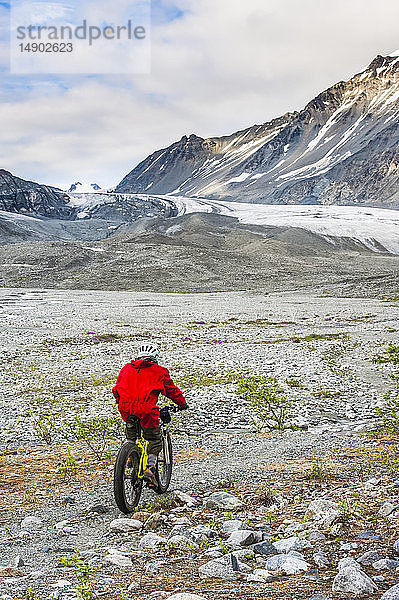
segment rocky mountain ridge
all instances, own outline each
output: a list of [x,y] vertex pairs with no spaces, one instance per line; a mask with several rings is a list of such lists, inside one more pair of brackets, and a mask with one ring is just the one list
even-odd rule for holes
[[68,205],[69,197],[63,192],[52,187],[25,180],[15,176],[8,171],[0,168],[0,210],[7,212],[61,219],[70,219],[73,215],[73,210]]
[[175,194],[208,198],[277,204],[327,204],[388,206],[393,207],[399,205],[398,181],[399,103],[399,56],[377,56],[365,70],[347,81],[335,84],[310,101],[303,110],[286,114],[261,125],[256,125],[228,136],[204,139],[195,135],[185,136],[167,148],[157,151],[143,161],[128,174],[116,188],[116,192],[127,193]]

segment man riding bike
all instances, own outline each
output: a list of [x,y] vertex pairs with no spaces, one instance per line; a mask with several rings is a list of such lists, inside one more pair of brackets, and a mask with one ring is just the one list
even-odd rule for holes
[[156,485],[156,466],[159,454],[162,448],[159,416],[160,412],[157,403],[160,393],[172,400],[182,411],[188,408],[186,401],[181,391],[174,384],[167,369],[158,365],[159,347],[155,344],[142,344],[139,349],[136,359],[125,365],[120,372],[115,386],[112,391],[118,405],[118,409],[123,419],[126,423],[126,435],[128,440],[132,438],[133,424],[129,419],[134,416],[139,418],[143,433],[143,437],[149,442],[148,451],[148,466],[144,473],[144,479],[152,485]]

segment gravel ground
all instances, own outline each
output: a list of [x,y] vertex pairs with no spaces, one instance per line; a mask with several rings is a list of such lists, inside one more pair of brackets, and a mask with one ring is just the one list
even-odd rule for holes
[[[160,363],[168,367],[174,380],[183,388],[190,408],[173,426],[173,442],[177,457],[171,488],[202,498],[210,494],[221,481],[231,478],[245,488],[276,484],[276,472],[291,494],[303,494],[301,477],[296,482],[292,472],[316,461],[330,461],[347,447],[366,454],[379,444],[363,434],[375,425],[374,410],[389,382],[389,367],[373,364],[372,357],[398,338],[398,303],[371,299],[321,297],[315,294],[281,293],[264,294],[244,292],[184,294],[2,289],[0,293],[2,336],[0,394],[0,425],[2,438],[0,507],[3,514],[0,542],[0,565],[6,566],[13,557],[21,555],[24,575],[40,570],[43,574],[20,579],[0,578],[0,586],[15,599],[23,598],[28,586],[38,590],[39,598],[49,598],[51,582],[66,578],[61,558],[76,552],[92,552],[102,557],[107,547],[126,544],[126,536],[117,538],[109,530],[110,521],[120,516],[113,502],[110,465],[88,469],[88,478],[62,481],[55,474],[60,457],[65,453],[65,443],[55,435],[49,448],[35,434],[28,420],[20,418],[25,408],[41,406],[62,416],[78,411],[88,415],[111,414],[113,403],[110,389],[120,368],[134,355],[134,349],[144,339],[155,339],[163,348]],[[303,429],[282,433],[258,432],[253,409],[235,395],[234,374],[248,372],[277,377],[296,406],[294,422]],[[43,520],[43,528],[24,537],[20,535],[22,518],[33,515]],[[118,570],[101,565],[105,597],[116,598],[115,591],[106,596],[108,576],[117,577]],[[42,464],[42,478],[33,467],[27,478],[19,462],[34,465]],[[149,598],[148,581],[130,597]],[[320,489],[307,489],[304,498],[309,501],[320,493]],[[70,532],[54,525],[66,519],[72,523]],[[101,515],[89,508],[100,504],[108,511]],[[143,508],[154,498],[147,490],[143,497]],[[206,591],[206,599],[223,597],[218,593]],[[162,581],[158,581],[153,591],[162,589]],[[246,590],[243,598],[257,597]],[[292,478],[284,483],[284,471]]]

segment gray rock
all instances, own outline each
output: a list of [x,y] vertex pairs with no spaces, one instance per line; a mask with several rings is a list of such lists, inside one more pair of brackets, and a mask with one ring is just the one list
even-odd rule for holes
[[231,554],[227,554],[222,557],[210,561],[200,566],[198,570],[200,578],[210,578],[214,577],[228,580],[235,579],[236,575],[239,571],[239,562],[235,556]]
[[87,510],[87,512],[91,512],[99,514],[105,514],[109,512],[109,509],[105,506],[101,504],[93,504],[95,505],[91,505]]
[[350,566],[357,569],[361,571],[362,570],[360,565],[359,564],[354,558],[350,557],[347,557],[340,559],[338,563],[338,570],[340,570],[349,566]]
[[145,566],[145,570],[146,574],[152,576],[157,574],[164,563],[163,561],[155,561],[153,562],[147,563]]
[[222,525],[222,531],[227,534],[229,534],[236,530],[245,529],[245,525],[243,520],[236,519],[232,519],[230,520],[224,521]]
[[24,562],[19,554],[11,559],[10,560],[7,565],[7,567],[12,568],[17,568],[23,566],[24,566]]
[[174,495],[178,500],[184,504],[189,507],[195,506],[198,502],[196,499],[186,493],[179,490],[174,490]]
[[135,532],[140,530],[143,526],[142,522],[134,519],[126,518],[120,518],[112,521],[109,526],[110,530],[114,532],[123,533]]
[[367,595],[372,593],[377,590],[377,586],[370,577],[369,577],[359,568],[357,568],[352,565],[348,565],[340,570],[334,579],[332,588],[333,592],[351,593],[357,596]]
[[323,594],[315,594],[310,597],[309,600],[332,600],[331,597],[327,596]]
[[395,549],[395,552],[399,553],[399,539],[398,539],[394,542],[393,547],[394,551]]
[[380,508],[378,512],[378,515],[382,517],[386,517],[390,515],[396,508],[396,506],[389,502],[384,502]]
[[318,541],[325,540],[326,536],[321,532],[317,530],[311,530],[307,532],[306,532],[304,536],[307,540],[311,542],[314,541]]
[[382,559],[382,558],[381,554],[377,551],[375,550],[371,550],[366,552],[357,559],[357,562],[364,566],[369,566],[378,561]]
[[340,548],[341,551],[350,551],[354,550],[358,548],[358,544],[355,542],[349,542],[347,543],[341,543]]
[[305,514],[305,518],[313,518],[323,530],[330,527],[339,520],[342,515],[342,512],[338,504],[332,501],[325,499],[316,499],[310,503]]
[[42,519],[39,518],[34,516],[30,516],[23,519],[21,523],[21,530],[26,531],[33,531],[41,529],[43,527],[43,523]]
[[399,600],[399,584],[396,584],[385,592],[381,598],[381,600]]
[[159,547],[164,545],[167,546],[169,541],[162,537],[161,537],[154,533],[146,533],[141,539],[137,548],[142,551],[148,551],[157,550]]
[[302,571],[307,571],[310,565],[304,560],[295,556],[288,554],[281,554],[279,555],[273,556],[267,559],[265,565],[265,569],[272,571],[280,570],[284,571],[288,575],[292,575],[300,573]]
[[376,532],[372,530],[367,530],[369,531],[363,531],[359,533],[356,537],[356,539],[361,540],[377,540],[381,539],[381,535]]
[[175,525],[169,533],[168,537],[169,539],[178,536],[186,537],[189,541],[195,544],[199,545],[204,542],[208,539],[207,535],[204,533],[199,533],[200,529],[194,528],[188,528],[184,525]]
[[232,532],[229,537],[226,541],[226,545],[230,547],[230,548],[245,547],[249,546],[253,544],[257,541],[257,534],[250,530],[238,530]]
[[399,568],[399,561],[397,560],[389,559],[385,558],[387,559],[381,559],[377,561],[372,563],[373,568],[377,570],[383,570],[388,569],[392,570],[397,568],[398,566]]
[[104,560],[109,563],[110,563],[119,567],[132,567],[132,563],[131,558],[124,553],[116,550],[112,550],[107,556],[106,555]]
[[273,580],[273,575],[268,571],[264,569],[255,569],[251,575],[248,575],[247,580],[249,582],[256,582],[261,583],[268,582],[272,580]]
[[[204,554],[204,556],[214,559],[219,558],[223,556],[223,552],[219,551],[221,550],[213,549],[208,549]],[[235,554],[234,552],[233,554]]]
[[261,542],[254,545],[253,548],[254,552],[261,555],[266,556],[270,556],[278,554],[278,552],[275,546],[268,540],[266,540]]
[[251,560],[255,558],[255,554],[253,549],[251,548],[241,548],[243,549],[236,550],[231,553],[240,561]]
[[230,510],[238,508],[243,507],[243,503],[239,499],[232,495],[223,491],[212,493],[206,503],[207,508],[215,509],[219,509]]
[[216,531],[212,529],[208,526],[201,524],[191,527],[190,526],[189,531],[196,536],[199,536],[199,539],[209,538],[213,538],[218,537],[218,535]]
[[182,535],[175,535],[169,538],[168,537],[169,543],[170,545],[176,548],[183,550],[187,550],[198,549],[199,545],[192,540]]
[[372,489],[378,486],[382,479],[372,478],[368,480],[367,480],[364,485],[365,489]]
[[298,551],[311,546],[311,544],[305,540],[303,540],[295,536],[276,541],[273,544],[279,553],[287,553],[294,550]]
[[321,568],[325,568],[329,566],[330,566],[330,561],[325,553],[321,551],[320,551],[313,554],[312,558],[317,567]]

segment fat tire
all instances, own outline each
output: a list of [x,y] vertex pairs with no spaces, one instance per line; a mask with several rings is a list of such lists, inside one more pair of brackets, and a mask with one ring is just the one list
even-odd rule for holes
[[[166,434],[162,436],[162,449],[157,465],[156,470],[156,474],[157,488],[154,490],[159,494],[164,494],[168,489],[171,480],[173,463],[173,459],[172,444],[169,432],[166,432]],[[163,471],[162,473],[159,472],[160,460],[165,459],[166,455],[168,457]]]
[[[117,456],[114,468],[114,495],[116,503],[120,511],[126,514],[133,513],[140,500],[143,483],[137,476],[140,457],[140,453],[135,443],[127,440],[121,447]],[[126,465],[130,457],[134,466],[132,474],[132,487],[134,487],[132,498],[127,497],[125,485],[125,479]]]

